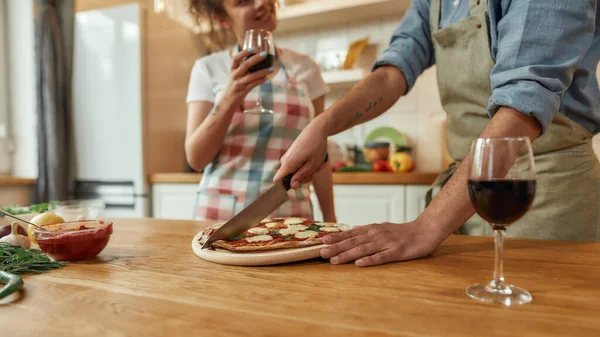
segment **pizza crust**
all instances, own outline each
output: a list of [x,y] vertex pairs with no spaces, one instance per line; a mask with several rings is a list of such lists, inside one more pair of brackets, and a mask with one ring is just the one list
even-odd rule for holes
[[322,238],[312,238],[307,240],[299,241],[289,241],[277,242],[265,245],[256,245],[252,244],[246,245],[234,245],[227,241],[223,240],[219,240],[212,243],[212,246],[225,249],[231,251],[238,252],[261,251],[296,248],[312,246],[322,244]]

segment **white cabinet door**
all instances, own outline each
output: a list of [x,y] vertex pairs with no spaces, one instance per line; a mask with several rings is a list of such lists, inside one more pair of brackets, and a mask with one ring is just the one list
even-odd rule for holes
[[[351,225],[364,225],[372,223],[389,222],[403,222],[405,217],[405,185],[390,185],[386,186],[374,185],[336,185],[334,188],[334,203],[338,222],[345,223]],[[317,199],[313,192],[312,197],[313,207],[315,210],[315,220],[321,220],[322,216],[318,204]]]
[[196,193],[198,189],[198,184],[153,184],[152,191],[153,217],[165,219],[193,220],[194,216],[196,199]]
[[430,187],[429,185],[406,185],[406,216],[405,221],[407,222],[415,220],[421,213],[425,207],[425,196]]

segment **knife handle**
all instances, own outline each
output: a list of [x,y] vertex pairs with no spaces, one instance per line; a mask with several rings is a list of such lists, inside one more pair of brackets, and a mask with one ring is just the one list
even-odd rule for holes
[[[286,176],[282,179],[282,182],[286,190],[287,191],[291,189],[291,180],[295,173],[293,173]],[[328,153],[327,153],[323,163],[327,163],[328,161]]]

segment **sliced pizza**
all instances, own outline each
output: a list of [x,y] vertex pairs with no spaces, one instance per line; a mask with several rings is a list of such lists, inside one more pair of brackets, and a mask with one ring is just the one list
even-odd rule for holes
[[[346,226],[340,224],[328,222],[317,222],[301,218],[274,218],[263,220],[256,226],[249,229],[243,233],[225,240],[218,240],[212,243],[212,248],[222,248],[234,252],[243,252],[272,250],[305,247],[322,244],[322,237],[328,234],[342,231],[346,229]],[[204,243],[217,229],[221,227],[224,223],[217,223],[207,228],[203,231],[200,240],[200,244]]]

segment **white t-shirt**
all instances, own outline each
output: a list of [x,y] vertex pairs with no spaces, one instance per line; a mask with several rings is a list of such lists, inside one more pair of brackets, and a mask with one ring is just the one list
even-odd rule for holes
[[[197,60],[192,68],[186,101],[188,103],[196,101],[218,102],[223,91],[229,79],[232,59],[228,50],[214,53],[203,57]],[[279,57],[289,73],[294,76],[298,84],[304,85],[308,93],[309,98],[313,100],[329,92],[329,88],[322,78],[319,66],[309,56],[286,49],[279,49]],[[285,75],[282,69],[276,75],[274,80],[285,81]]]

